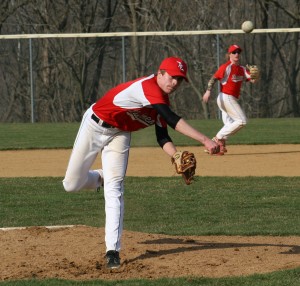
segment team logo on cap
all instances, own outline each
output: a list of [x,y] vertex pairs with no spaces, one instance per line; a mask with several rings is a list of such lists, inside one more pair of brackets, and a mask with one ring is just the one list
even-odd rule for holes
[[183,73],[184,71],[184,67],[182,63],[183,62],[177,61],[178,65],[178,67]]

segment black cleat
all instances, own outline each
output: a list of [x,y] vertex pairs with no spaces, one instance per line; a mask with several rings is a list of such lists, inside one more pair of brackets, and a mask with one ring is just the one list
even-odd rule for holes
[[106,257],[107,268],[110,269],[116,269],[120,267],[120,261],[119,252],[117,251],[111,250],[107,252],[105,257]]

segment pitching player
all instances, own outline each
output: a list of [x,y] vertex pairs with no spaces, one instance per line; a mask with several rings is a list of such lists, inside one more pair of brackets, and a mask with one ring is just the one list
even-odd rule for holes
[[203,97],[203,101],[207,103],[211,95],[211,90],[217,80],[220,82],[220,92],[217,98],[217,103],[222,113],[222,118],[224,125],[212,140],[216,142],[220,145],[220,151],[217,155],[223,155],[227,152],[226,145],[226,141],[229,137],[237,132],[247,124],[247,118],[238,101],[240,95],[240,91],[243,81],[249,81],[254,84],[258,78],[251,77],[249,71],[243,66],[239,65],[240,55],[242,51],[241,47],[234,44],[229,47],[227,55],[228,61],[219,67],[219,68],[211,78],[208,83],[208,87]]
[[[72,192],[84,189],[94,189],[104,184],[104,189],[106,218],[105,227],[106,257],[107,268],[118,268],[120,264],[121,235],[123,228],[124,204],[124,179],[127,167],[131,136],[131,132],[151,126],[155,126],[157,141],[161,147],[169,156],[173,156],[177,150],[168,134],[167,125],[179,132],[202,143],[208,149],[211,154],[219,152],[218,144],[192,127],[182,118],[173,112],[169,106],[169,95],[179,87],[183,79],[187,80],[187,65],[182,59],[175,57],[170,57],[163,60],[156,75],[151,75],[123,83],[111,89],[85,112],[73,148],[64,180],[63,185],[67,192]],[[101,153],[102,169],[96,170],[90,170],[98,153]]]

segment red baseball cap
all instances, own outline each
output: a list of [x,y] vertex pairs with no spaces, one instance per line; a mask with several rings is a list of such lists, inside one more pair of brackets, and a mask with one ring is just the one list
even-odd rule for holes
[[164,59],[161,63],[158,70],[165,70],[169,75],[174,76],[178,76],[183,77],[188,83],[188,80],[186,76],[187,72],[187,65],[181,58],[175,57],[171,57]]
[[235,44],[233,45],[231,45],[228,50],[228,53],[231,53],[235,51],[235,50],[239,50],[242,51],[241,47]]

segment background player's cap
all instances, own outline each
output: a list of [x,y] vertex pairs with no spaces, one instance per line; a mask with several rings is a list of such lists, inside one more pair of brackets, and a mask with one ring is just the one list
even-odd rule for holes
[[160,70],[165,70],[169,75],[174,76],[178,76],[183,77],[188,83],[188,80],[186,76],[187,72],[187,64],[180,58],[174,57],[170,57],[165,59],[161,62],[161,63],[159,67]]
[[235,51],[235,50],[239,50],[242,51],[241,47],[235,44],[233,45],[231,45],[228,50],[228,53],[231,53]]

